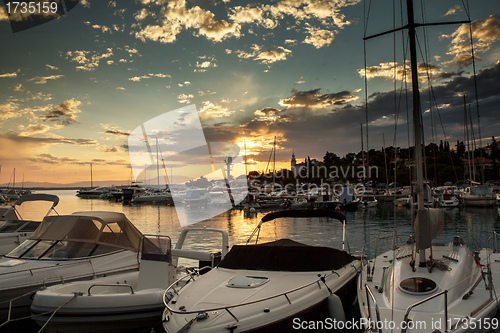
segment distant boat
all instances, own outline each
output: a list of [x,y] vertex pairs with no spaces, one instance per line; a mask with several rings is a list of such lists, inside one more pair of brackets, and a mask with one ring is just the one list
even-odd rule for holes
[[172,194],[168,191],[162,191],[158,192],[155,192],[142,194],[132,198],[132,203],[139,204],[143,203],[162,204],[173,203],[173,201]]
[[112,186],[99,186],[101,187],[91,188],[83,188],[77,191],[76,197],[77,196],[83,199],[98,199],[104,194],[111,192],[111,191],[116,190],[116,187]]
[[473,186],[467,187],[464,193],[461,198],[463,201],[465,206],[474,207],[492,207],[496,206],[496,195],[492,191],[491,186],[482,185]]

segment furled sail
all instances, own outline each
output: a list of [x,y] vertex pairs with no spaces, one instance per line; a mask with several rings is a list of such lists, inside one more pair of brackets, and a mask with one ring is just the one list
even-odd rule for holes
[[437,208],[427,208],[423,209],[419,209],[414,223],[414,229],[416,237],[416,243],[417,249],[426,249],[431,247],[432,241],[435,237],[441,234],[444,228],[444,213],[441,209]]

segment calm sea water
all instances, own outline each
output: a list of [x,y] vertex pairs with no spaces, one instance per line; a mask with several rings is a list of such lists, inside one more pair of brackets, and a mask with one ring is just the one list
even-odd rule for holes
[[[111,211],[122,212],[144,233],[169,235],[175,243],[182,228],[180,224],[175,208],[170,206],[144,205],[123,206],[122,204],[96,199],[80,199],[74,190],[43,191],[44,193],[58,194],[60,201],[56,209],[59,214],[69,214],[79,211]],[[388,205],[375,208],[363,209],[353,212],[345,212],[347,220],[347,238],[352,254],[361,254],[364,243],[373,242],[378,236],[391,234],[395,231],[402,240],[406,240],[411,231],[411,211],[407,208],[400,208]],[[446,211],[444,233],[436,240],[443,242],[451,241],[454,236],[460,236],[472,248],[484,247],[493,230],[500,231],[500,208],[457,208]],[[342,247],[342,225],[335,220],[323,218],[319,219],[282,219],[266,223],[259,236],[262,241],[278,238],[289,238],[312,245],[334,246],[338,248]],[[203,227],[223,229],[229,233],[230,245],[244,243],[260,220],[268,211],[258,211],[252,214],[243,210],[232,210],[189,226],[198,228]],[[27,203],[31,206],[21,207],[21,213],[24,218],[41,218],[49,206],[41,207],[41,203]],[[196,247],[202,249],[211,248],[218,240],[200,238],[193,241]],[[374,251],[374,245],[367,248],[369,253]]]
[[[56,209],[59,214],[69,214],[79,211],[108,211],[123,212],[142,233],[169,235],[175,243],[182,229],[175,208],[168,206],[144,205],[124,206],[120,203],[115,203],[97,199],[79,199],[74,190],[43,191],[43,193],[58,194],[60,201]],[[366,242],[370,244],[366,249],[368,256],[374,257],[376,240],[378,236],[389,236],[386,243],[378,242],[378,252],[389,249],[395,231],[403,242],[409,237],[411,230],[411,211],[406,208],[399,208],[390,205],[345,213],[347,221],[347,237],[350,249],[353,254],[360,255]],[[276,220],[265,224],[260,234],[259,242],[270,241],[279,238],[289,238],[311,245],[331,246],[338,248],[342,248],[342,226],[338,221],[325,218],[314,219],[302,218],[290,218]],[[454,236],[459,236],[473,249],[484,247],[494,231],[500,231],[500,208],[458,208],[446,211],[444,233],[435,241],[446,242],[451,241]],[[266,212],[258,212],[251,214],[243,210],[232,210],[189,226],[186,228],[214,228],[227,230],[230,240],[230,245],[244,243]],[[192,249],[212,250],[217,248],[220,243],[219,238],[207,238],[201,234],[195,234],[193,238],[188,238],[186,242],[190,243]],[[39,203],[29,203],[20,207],[20,212],[23,218],[40,219],[51,205]],[[24,332],[37,332],[39,328],[33,323],[25,323],[28,327],[21,327]],[[19,326],[13,325],[11,332],[19,332]]]

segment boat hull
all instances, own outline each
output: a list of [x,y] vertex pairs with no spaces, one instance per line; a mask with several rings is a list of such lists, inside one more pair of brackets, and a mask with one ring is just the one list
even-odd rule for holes
[[[326,282],[331,291],[341,298],[344,310],[348,310],[354,303],[357,274],[361,267],[360,261],[354,261],[332,274],[331,271],[305,272],[262,271],[248,270],[237,270],[217,268],[201,277],[196,281],[191,283],[175,297],[172,306],[178,307],[183,304],[190,310],[191,306],[187,306],[190,299],[194,301],[193,295],[199,295],[193,305],[196,309],[203,309],[227,306],[233,317],[225,310],[208,311],[208,319],[192,323],[192,331],[203,333],[227,331],[228,327],[233,333],[248,332],[278,332],[301,331],[302,323],[310,321],[326,321],[330,316],[326,303],[330,293],[322,282],[314,283],[304,289],[264,301],[239,307],[231,307],[230,304],[239,304],[277,295],[281,292],[293,289],[318,280],[318,273],[322,276],[330,274]],[[229,289],[226,284],[233,276],[254,276],[265,277],[269,279],[264,288],[260,287],[253,290],[242,288]],[[164,314],[164,327],[167,332],[177,332],[197,314],[173,314],[167,309]]]
[[[366,267],[360,277],[358,288],[358,297],[361,316],[364,323],[376,323],[369,332],[401,332],[405,321],[406,310],[411,309],[408,317],[414,325],[405,332],[431,332],[436,330],[452,332],[488,332],[487,323],[491,327],[496,311],[497,300],[491,297],[491,293],[485,286],[485,282],[482,277],[481,267],[485,267],[490,256],[493,285],[498,285],[500,270],[500,254],[484,249],[479,253],[480,262],[476,261],[466,246],[449,243],[449,245],[433,245],[433,255],[439,260],[444,269],[435,267],[430,274],[426,267],[416,267],[416,271],[412,272],[409,263],[411,259],[408,255],[412,252],[406,245],[394,252],[389,251],[379,256],[369,264],[376,264],[371,280],[367,278]],[[437,288],[424,292],[409,291],[402,287],[405,280],[413,279],[432,280]],[[391,265],[393,256],[397,257],[395,266]],[[392,329],[383,322],[389,322],[393,325]],[[462,298],[473,289],[469,297]],[[379,311],[380,321],[377,321],[377,311]],[[444,291],[447,291],[446,295],[446,312]],[[475,320],[475,328],[470,324]],[[459,322],[460,317],[463,321],[462,326]],[[449,323],[446,330],[445,323]],[[418,303],[425,300],[422,304]]]
[[78,259],[58,261],[56,260],[23,260],[4,258],[0,259],[0,321],[6,320],[8,315],[9,307],[9,301],[12,301],[11,319],[30,315],[30,307],[34,294],[39,290],[45,287],[63,282],[68,282],[82,280],[88,280],[97,277],[125,272],[129,271],[138,270],[137,254],[130,251],[120,251],[85,259]]
[[[161,317],[164,307],[162,298],[164,289],[156,288],[137,291],[138,272],[132,272],[90,281],[82,281],[69,284],[63,284],[51,287],[35,295],[31,309],[31,318],[47,332],[69,333],[90,332],[96,333],[115,332],[139,332],[146,329],[161,325]],[[56,309],[55,315],[51,316]]]

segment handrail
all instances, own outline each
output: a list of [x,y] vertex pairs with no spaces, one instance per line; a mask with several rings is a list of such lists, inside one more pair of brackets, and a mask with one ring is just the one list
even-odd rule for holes
[[[233,308],[240,307],[257,303],[284,296],[289,303],[290,301],[287,295],[294,292],[305,288],[318,283],[318,285],[321,290],[321,282],[325,283],[323,280],[333,275],[338,275],[338,273],[334,272],[325,275],[320,277],[312,282],[296,288],[268,297],[248,302],[205,309],[198,310],[184,311],[186,310],[181,311],[175,310],[169,307],[168,302],[165,302],[165,298],[169,290],[172,288],[177,295],[178,293],[173,286],[185,278],[188,277],[192,278],[192,275],[196,273],[188,274],[180,278],[169,286],[164,292],[163,298],[164,304],[168,310],[172,313],[179,314],[189,314],[196,313],[196,314],[213,311],[222,310],[226,310],[230,315],[234,317],[234,315],[228,309]],[[234,319],[238,320],[237,318]]]
[[488,237],[486,248],[489,248],[489,244],[490,240],[493,240],[492,247],[493,252],[498,252],[497,239],[497,235],[499,234],[495,231],[493,231],[493,236],[489,238]]
[[[367,299],[368,317],[371,318],[371,313],[370,306],[369,297],[373,300],[376,313],[377,321],[378,324],[381,320],[380,319],[380,314],[377,302],[371,290],[367,284],[365,284],[365,288],[367,296],[366,299]],[[382,331],[380,327],[379,326],[378,331],[380,333],[382,333]]]
[[98,288],[99,286],[106,287],[126,287],[130,288],[131,292],[131,294],[135,294],[134,293],[133,287],[129,284],[92,284],[88,289],[88,296],[92,296],[91,294],[91,290],[92,288],[97,286]]
[[[429,301],[435,298],[444,294],[444,310],[445,328],[444,332],[448,332],[448,310],[447,306],[448,302],[448,290],[444,290],[432,296],[431,296],[424,299],[409,306],[406,311],[404,317],[403,322],[407,323],[409,319],[408,320],[409,315],[413,308]],[[406,332],[404,328],[402,328],[401,333],[402,333]]]

